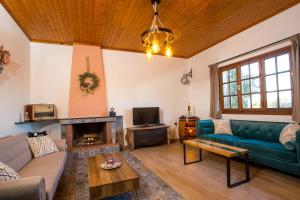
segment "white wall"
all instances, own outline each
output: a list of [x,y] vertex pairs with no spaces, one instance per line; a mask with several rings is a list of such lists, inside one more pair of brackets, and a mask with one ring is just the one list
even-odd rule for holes
[[161,122],[172,125],[176,122],[181,115],[184,114],[187,106],[188,100],[187,86],[182,85],[180,82],[180,78],[186,71],[186,66],[185,59],[177,58],[168,59],[163,56],[155,56],[149,61],[143,53],[132,53],[119,51],[103,50],[103,54],[105,73],[109,107],[114,107],[119,115],[123,115],[125,127],[132,125],[132,107],[159,106],[161,111]]
[[19,121],[20,115],[21,114],[23,118],[24,105],[30,103],[30,42],[21,30],[2,6],[0,3],[0,45],[4,45],[4,48],[10,51],[11,55],[11,61],[10,65],[6,66],[5,70],[0,76],[0,137],[2,136],[16,134],[26,131],[31,127],[23,126],[17,126],[13,123]]
[[[300,18],[300,4],[297,5],[263,22],[236,35],[198,54],[187,60],[187,66],[193,69],[193,79],[190,87],[189,88],[189,98],[195,108],[196,114],[203,119],[208,118],[209,114],[210,91],[209,74],[208,65],[215,63],[251,50],[282,39],[298,33],[300,33],[300,28],[299,24]],[[257,120],[284,121],[290,121],[292,116],[274,116],[266,115],[268,116],[254,115],[223,115],[224,118],[252,119]],[[264,51],[270,51],[281,46],[285,46],[289,44],[289,42],[276,46]],[[256,55],[254,54],[240,59],[245,59]],[[239,60],[232,60],[231,63],[238,61]],[[229,62],[222,65],[225,65],[231,64]],[[264,52],[261,52],[255,54],[259,54]]]
[[[181,114],[186,114],[186,108],[188,101],[192,102],[197,115],[203,118],[208,118],[209,106],[209,86],[208,65],[292,35],[300,32],[298,24],[300,17],[300,4],[224,41],[205,51],[187,60],[178,58],[172,58],[168,60],[162,56],[154,56],[151,61],[147,60],[144,54],[108,50],[103,50],[103,56],[107,87],[108,105],[116,108],[117,113],[124,116],[125,127],[132,125],[132,119],[131,108],[139,106],[161,106],[161,121],[167,124],[173,124]],[[19,120],[19,116],[23,109],[23,105],[29,103],[55,103],[58,108],[60,118],[67,116],[68,110],[69,87],[72,57],[72,47],[68,46],[34,43],[30,44],[27,38],[0,4],[0,43],[11,51],[13,62],[0,77],[0,135],[15,134],[27,130],[28,127],[15,127],[14,122]],[[233,115],[224,117],[284,121],[290,120],[290,116],[265,116]],[[188,68],[193,68],[193,78],[190,86],[185,86],[180,83],[180,78],[184,72],[187,72]],[[50,126],[51,131],[58,128]],[[30,61],[31,63],[31,78],[30,75]]]
[[[70,83],[72,59],[73,46],[58,45],[38,43],[31,43],[31,103],[48,103],[56,105],[57,109],[58,118],[68,118],[69,91],[70,87]],[[61,138],[61,129],[60,124],[53,124],[44,122],[46,123],[33,124],[32,127],[33,131],[40,130],[40,131],[45,130],[54,138]]]
[[[132,107],[145,106],[159,106],[161,109],[161,122],[172,125],[177,121],[179,116],[185,113],[188,100],[188,87],[180,84],[180,78],[186,70],[186,59],[176,58],[167,59],[163,56],[154,56],[149,62],[144,53],[136,53],[108,50],[103,50],[103,58],[107,91],[108,106],[116,109],[118,115],[124,115],[124,127],[132,126]],[[70,79],[72,56],[72,47],[68,46],[48,44],[31,43],[31,66],[32,70],[31,81],[31,97],[32,103],[55,103],[58,109],[59,118],[67,117],[68,111]],[[51,131],[55,130],[52,124]],[[38,130],[41,127],[33,127]],[[58,135],[56,130],[54,134]]]
[[68,118],[69,91],[70,87],[70,83],[72,59],[73,46],[58,45],[38,43],[31,43],[31,103],[49,103],[57,105],[58,115],[59,118]]

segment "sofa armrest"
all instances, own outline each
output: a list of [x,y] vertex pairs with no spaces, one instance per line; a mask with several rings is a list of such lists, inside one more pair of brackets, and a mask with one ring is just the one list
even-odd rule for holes
[[13,181],[4,182],[0,183],[0,199],[11,200],[22,200],[26,199],[35,200],[46,200],[45,185],[45,181],[43,177],[38,176],[36,177],[21,178]]
[[208,120],[198,120],[197,123],[197,137],[199,137],[201,135],[205,134],[209,134],[214,133],[214,125],[212,120],[210,119]]
[[300,162],[300,131],[299,129],[296,133],[296,144],[297,158],[299,164]]
[[55,139],[53,140],[57,147],[59,151],[65,151],[66,149],[66,140],[64,139]]

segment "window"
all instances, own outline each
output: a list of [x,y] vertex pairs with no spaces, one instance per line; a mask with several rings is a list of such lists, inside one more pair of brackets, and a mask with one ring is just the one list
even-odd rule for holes
[[285,48],[236,63],[220,68],[219,74],[220,80],[220,99],[222,111],[224,113],[241,113],[264,114],[291,114],[292,102],[292,88],[291,75],[290,52],[290,48]]
[[237,72],[236,68],[234,68],[227,71],[225,71],[222,73],[223,79],[223,85],[224,103],[224,108],[229,109],[237,109],[238,107],[237,87]]

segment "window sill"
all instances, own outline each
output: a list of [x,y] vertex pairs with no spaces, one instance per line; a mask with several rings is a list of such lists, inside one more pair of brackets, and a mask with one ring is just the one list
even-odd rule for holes
[[292,115],[292,109],[269,109],[267,110],[235,110],[224,110],[223,109],[222,114],[235,114],[258,115]]

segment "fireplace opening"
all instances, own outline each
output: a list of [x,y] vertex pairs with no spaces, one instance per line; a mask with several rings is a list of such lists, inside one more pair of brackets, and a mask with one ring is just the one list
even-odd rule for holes
[[74,124],[73,127],[73,145],[76,146],[90,145],[97,144],[103,144],[105,143],[104,138],[105,124],[103,123],[84,123],[80,124]]

